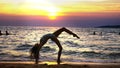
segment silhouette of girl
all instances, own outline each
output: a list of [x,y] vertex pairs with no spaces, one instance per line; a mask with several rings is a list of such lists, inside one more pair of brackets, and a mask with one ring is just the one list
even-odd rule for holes
[[58,64],[60,64],[60,60],[62,49],[62,47],[58,39],[56,38],[64,31],[71,35],[73,35],[73,37],[75,37],[79,38],[76,34],[67,29],[63,27],[64,28],[59,29],[53,33],[51,34],[47,34],[43,36],[40,40],[40,41],[39,45],[38,43],[33,46],[30,50],[30,57],[35,59],[35,64],[38,64],[39,56],[39,52],[42,46],[46,43],[48,39],[50,39],[56,43],[59,48],[58,56],[57,61]]

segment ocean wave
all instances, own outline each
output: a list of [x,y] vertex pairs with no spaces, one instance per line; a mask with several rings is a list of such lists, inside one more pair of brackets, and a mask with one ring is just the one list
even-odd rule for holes
[[89,51],[85,51],[80,53],[88,56],[95,56],[93,55],[99,56],[103,54],[99,52]]
[[18,46],[13,50],[27,50],[31,48],[32,46],[33,45],[25,44],[23,45]]
[[81,53],[82,56],[88,58],[101,58],[101,59],[105,58],[106,54],[98,52],[90,51],[86,52],[88,51],[85,51]]
[[7,46],[0,46],[0,49],[5,48],[7,48]]
[[73,51],[63,51],[62,53],[65,55],[77,55],[75,54],[79,53],[81,52]]
[[32,45],[26,44],[22,45],[16,47],[32,47]]
[[81,46],[77,43],[72,42],[74,41],[65,41],[64,45],[65,44],[66,44],[70,47],[79,47]]
[[42,52],[53,52],[57,50],[48,46],[43,46],[41,49]]
[[4,56],[5,55],[7,54],[5,53],[0,53],[0,55]]
[[108,54],[108,57],[112,59],[120,59],[120,53],[112,53]]
[[108,59],[120,59],[120,53],[103,53],[91,51],[89,52],[84,51],[86,52],[82,52],[81,55],[84,57],[91,58],[95,58]]
[[120,51],[120,48],[110,47],[106,47],[108,48],[104,48],[104,50],[115,51]]

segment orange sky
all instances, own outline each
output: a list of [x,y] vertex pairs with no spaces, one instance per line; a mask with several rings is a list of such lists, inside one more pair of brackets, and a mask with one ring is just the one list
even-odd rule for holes
[[120,25],[120,0],[0,0],[0,23],[1,21],[0,25],[34,25],[51,26],[78,26],[87,27],[92,26],[109,25]]
[[[0,8],[1,6],[0,10],[1,9],[0,13],[3,14],[7,14],[22,15],[40,15],[53,17],[56,16],[54,17],[58,16],[73,15],[76,13],[95,13],[93,12],[98,13],[120,13],[120,0],[58,0],[60,1],[56,0],[0,0]],[[74,14],[71,14],[72,13]]]

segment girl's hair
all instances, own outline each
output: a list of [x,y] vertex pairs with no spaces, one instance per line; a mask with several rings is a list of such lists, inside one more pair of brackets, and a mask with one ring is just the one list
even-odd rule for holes
[[37,42],[30,50],[30,58],[33,59],[40,57],[39,56],[39,50],[38,52],[39,44]]

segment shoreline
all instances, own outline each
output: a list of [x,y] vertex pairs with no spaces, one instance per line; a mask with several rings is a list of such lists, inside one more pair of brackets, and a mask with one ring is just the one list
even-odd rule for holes
[[19,62],[21,61],[15,62],[16,61],[12,62],[0,62],[0,67],[5,68],[120,68],[120,63],[98,63],[84,62],[63,62],[60,64],[58,66],[56,62],[52,62],[51,60],[51,62],[45,61],[47,62],[39,62],[39,64],[34,64],[34,62],[29,61],[31,62],[26,61],[28,62]]

